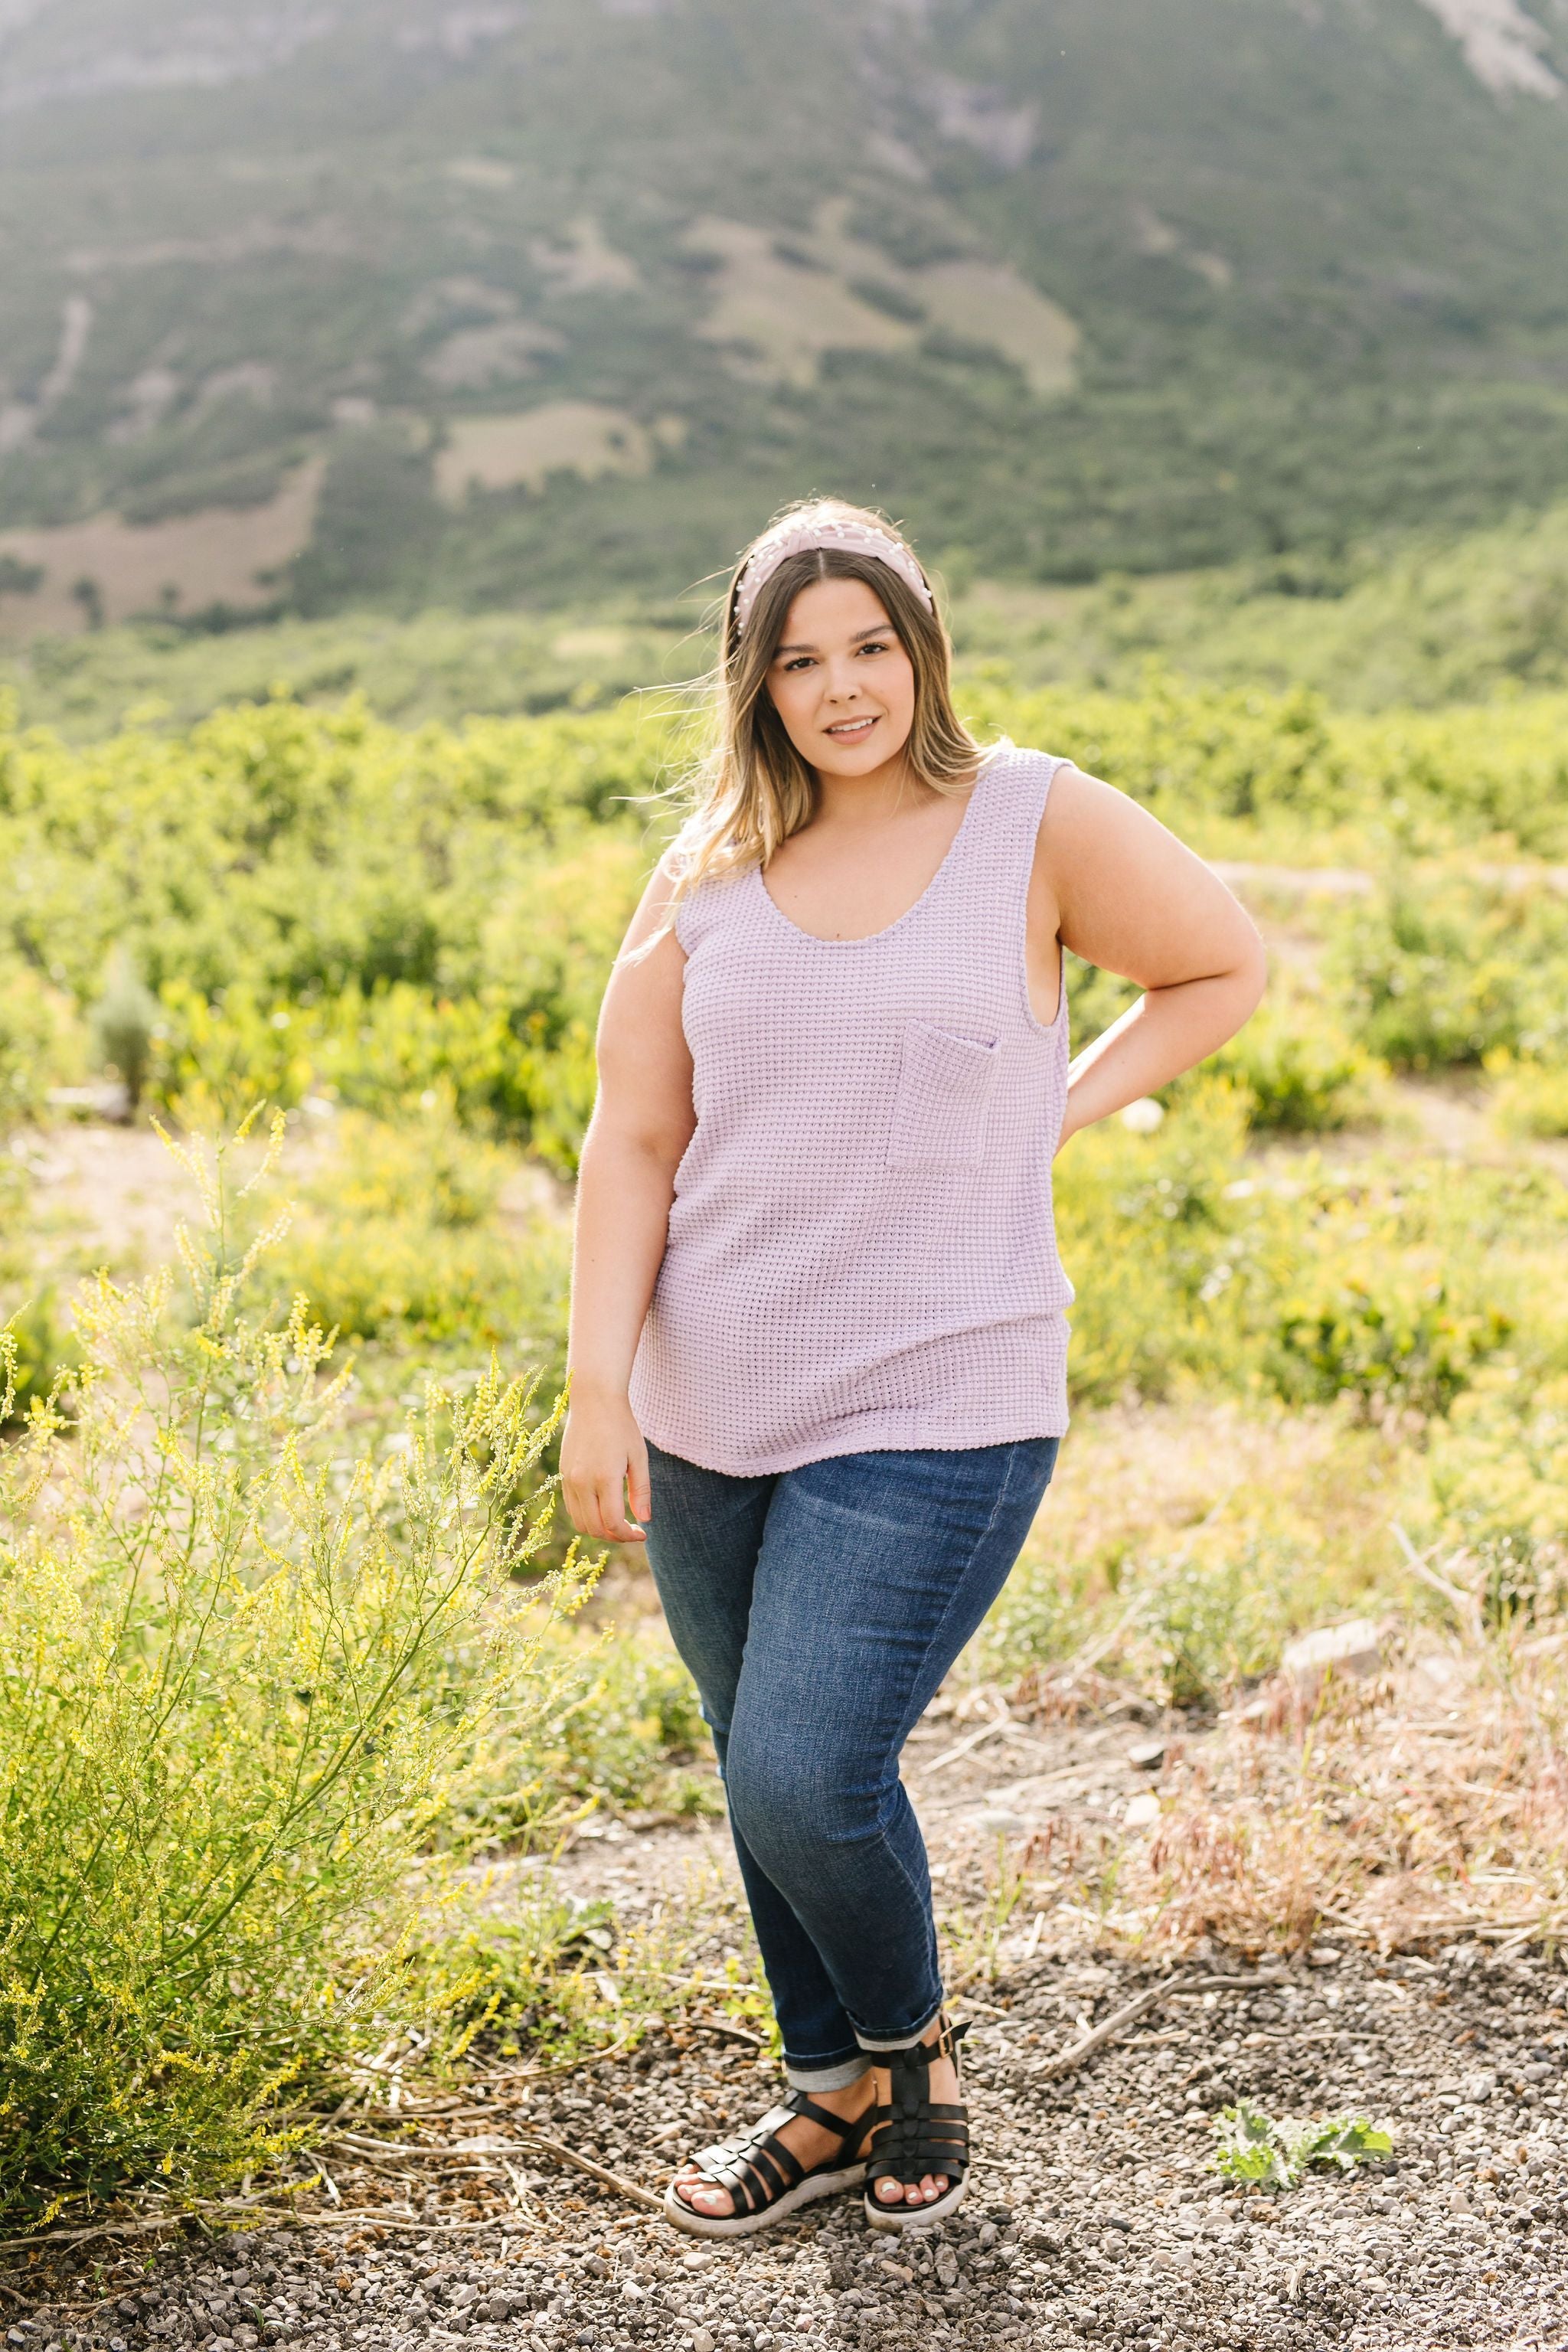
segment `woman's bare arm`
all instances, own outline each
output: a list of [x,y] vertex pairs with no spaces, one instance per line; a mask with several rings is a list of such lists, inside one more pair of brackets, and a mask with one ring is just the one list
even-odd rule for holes
[[680,1021],[685,954],[670,932],[640,957],[627,958],[659,929],[670,887],[663,864],[650,880],[610,978],[598,1023],[598,1094],[583,1150],[578,1187],[569,1348],[571,1402],[560,1454],[563,1497],[573,1524],[582,1534],[603,1540],[638,1541],[650,1509],[647,1451],[628,1401],[631,1368],[667,1242],[675,1173],[694,1129],[691,1063]]
[[1155,1090],[1215,1051],[1243,1025],[1259,1003],[1267,980],[1266,950],[1249,917],[1213,871],[1142,806],[1110,786],[1070,767],[1058,771],[1039,835],[1030,902],[1030,930],[1056,912],[1055,934],[1076,956],[1140,984],[1144,995],[1072,1064],[1062,1139]]

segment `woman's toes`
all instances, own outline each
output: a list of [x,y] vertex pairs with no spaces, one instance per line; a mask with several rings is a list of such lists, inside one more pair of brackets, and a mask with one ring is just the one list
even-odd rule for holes
[[674,2177],[672,2185],[682,2202],[706,2218],[728,2218],[731,2210],[731,2201],[728,2191],[717,2184],[700,2180],[695,2167],[689,2165]]
[[903,2201],[906,2194],[903,2185],[891,2178],[884,2177],[878,2180],[876,2187],[878,2200],[881,2203],[890,2205]]

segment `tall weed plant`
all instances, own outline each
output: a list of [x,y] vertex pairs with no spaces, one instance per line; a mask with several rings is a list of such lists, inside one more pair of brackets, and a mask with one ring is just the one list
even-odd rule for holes
[[255,2164],[279,2146],[268,2116],[353,2051],[397,1979],[403,1938],[424,1898],[418,1855],[502,1703],[517,1735],[559,1709],[557,1621],[576,1610],[593,1580],[574,1546],[552,1576],[517,1576],[546,1542],[552,1500],[539,1466],[560,1414],[537,1416],[528,1383],[491,1372],[426,1391],[389,1443],[369,1450],[343,1425],[352,1387],[303,1306],[269,1297],[263,1275],[275,1227],[241,1244],[242,1187],[228,1149],[180,1152],[202,1185],[205,1229],[181,1241],[189,1295],[179,1313],[169,1276],[127,1289],[99,1276],[74,1302],[82,1361],[63,1399],[35,1404],[25,1435],[0,1455],[0,2216],[25,2223],[147,2183],[177,2200]]

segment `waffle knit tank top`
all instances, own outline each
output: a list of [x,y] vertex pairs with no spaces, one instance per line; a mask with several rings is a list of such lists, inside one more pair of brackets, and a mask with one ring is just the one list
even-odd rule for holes
[[1057,1254],[1050,1174],[1066,1099],[1068,1031],[1064,968],[1056,1020],[1043,1026],[1030,1007],[1026,959],[1026,898],[1038,830],[1058,760],[1004,742],[984,759],[947,856],[919,901],[888,929],[861,940],[824,940],[801,930],[773,901],[759,867],[704,882],[677,905],[676,935],[685,952],[683,1025],[693,1060],[696,1128],[677,1172],[665,1254],[632,1371],[631,1405],[645,1439],[702,1467],[740,1475],[780,1472],[822,1457],[868,1450],[970,1448],[1065,1433],[1068,1280]]

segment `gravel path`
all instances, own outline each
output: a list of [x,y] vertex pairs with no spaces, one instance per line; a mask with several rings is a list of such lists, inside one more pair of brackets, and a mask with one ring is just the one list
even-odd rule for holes
[[[1566,2048],[1561,1969],[1458,1947],[1430,1961],[1360,1958],[1283,1970],[1263,1990],[1171,1998],[1072,2075],[1046,2079],[1047,2058],[1151,1979],[1089,1962],[1048,1961],[1018,1969],[973,2010],[968,2073],[982,2153],[970,2200],[953,2222],[919,2240],[872,2240],[852,2199],[830,2202],[746,2247],[702,2247],[577,2175],[527,2167],[528,2204],[462,2232],[362,2224],[276,2229],[45,2280],[12,2271],[12,2352],[58,2346],[131,2352],[164,2345],[246,2352],[260,2343],[331,2352],[399,2352],[450,2345],[751,2352],[811,2340],[847,2347],[1112,2346],[1157,2352],[1568,2345],[1568,2110],[1560,2089]],[[629,2063],[596,2067],[529,2105],[528,2119],[618,2171],[657,2184],[668,2155],[757,2111],[772,2095],[773,2070],[749,2052],[654,2042]],[[1232,2191],[1205,2169],[1214,2109],[1238,2095],[1277,2113],[1361,2110],[1390,2120],[1396,2156],[1372,2173],[1319,2178],[1278,2197]],[[389,2191],[336,2174],[347,2204]]]

